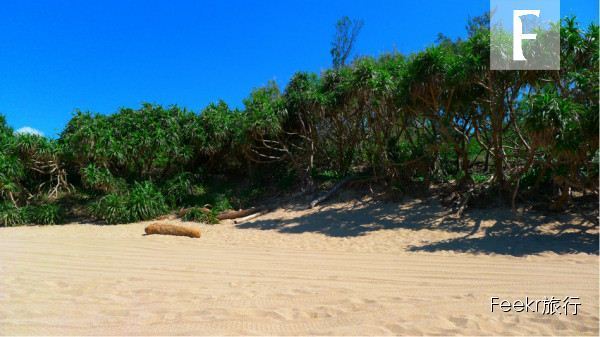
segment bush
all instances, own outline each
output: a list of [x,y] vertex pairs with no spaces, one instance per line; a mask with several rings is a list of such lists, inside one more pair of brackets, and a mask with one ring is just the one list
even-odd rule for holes
[[55,204],[43,204],[45,205],[32,206],[28,206],[21,209],[23,217],[27,222],[40,225],[51,225],[64,223],[64,213],[61,207]]
[[189,173],[185,173],[179,174],[173,178],[165,182],[161,189],[166,197],[168,204],[173,207],[184,205],[185,203],[189,201],[194,194],[195,190],[193,182],[193,176]]
[[142,183],[136,183],[131,191],[125,194],[109,194],[91,205],[90,210],[94,216],[105,221],[110,224],[128,223],[137,221],[150,220],[167,212],[168,208],[163,196],[151,182],[144,182]]
[[142,183],[136,183],[129,195],[128,204],[133,216],[137,220],[149,220],[166,213],[168,209],[165,199],[158,189],[151,183],[146,181]]
[[91,164],[81,170],[81,175],[83,186],[89,189],[102,192],[115,192],[126,189],[126,183],[121,179],[115,178],[108,169],[104,168],[100,168],[93,164]]
[[219,223],[219,222],[214,211],[209,212],[205,212],[202,208],[191,208],[184,214],[183,219],[185,221],[201,222],[209,224],[215,224]]
[[127,205],[127,195],[110,194],[105,196],[90,206],[90,212],[95,218],[101,219],[110,224],[127,223],[135,221],[132,216],[132,214]]
[[487,174],[479,173],[474,173],[470,175],[475,183],[480,184],[486,182],[490,179],[491,176]]
[[8,203],[2,203],[0,206],[0,225],[4,227],[16,226],[24,224],[26,221],[21,210],[13,205]]
[[228,197],[225,193],[216,193],[212,199],[213,208],[211,209],[215,212],[220,212],[232,209],[233,208],[230,201]]

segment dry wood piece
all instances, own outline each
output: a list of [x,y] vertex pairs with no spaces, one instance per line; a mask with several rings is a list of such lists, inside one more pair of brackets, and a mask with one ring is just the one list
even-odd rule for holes
[[350,176],[337,183],[332,189],[322,196],[314,200],[310,203],[310,208],[313,208],[320,203],[328,199],[336,193],[338,192],[338,190],[351,180]]
[[258,212],[244,217],[243,218],[234,220],[234,222],[235,224],[239,224],[250,220],[260,216],[264,214],[266,212]]
[[145,228],[145,233],[148,235],[155,234],[168,235],[181,236],[185,236],[193,238],[200,238],[201,234],[199,229],[173,225],[167,224],[155,223],[150,225]]
[[243,210],[233,211],[229,211],[223,212],[217,215],[217,220],[234,219],[244,217],[260,212],[264,210],[264,208],[260,207],[254,207]]

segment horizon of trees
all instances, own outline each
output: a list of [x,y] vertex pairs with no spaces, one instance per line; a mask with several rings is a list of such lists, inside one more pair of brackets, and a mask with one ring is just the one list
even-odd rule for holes
[[521,200],[541,199],[553,210],[568,209],[573,193],[598,196],[598,90],[598,26],[594,24],[582,29],[572,17],[561,22],[561,71],[491,71],[489,66],[490,46],[489,15],[468,20],[466,38],[452,40],[440,34],[436,44],[410,56],[392,52],[378,57],[360,57],[346,64],[363,23],[344,18],[338,22],[331,52],[334,67],[321,73],[297,72],[282,91],[274,81],[252,91],[243,102],[244,109],[232,109],[223,101],[211,103],[198,114],[175,105],[166,107],[145,103],[138,109],[124,108],[111,116],[78,111],[56,140],[28,134],[15,134],[0,114],[0,226],[27,223],[57,223],[76,208],[93,217],[113,224],[153,218],[172,209],[210,204],[215,212],[249,205],[260,196],[278,189],[314,191],[325,181],[337,181],[349,177],[360,177],[401,193],[429,189],[433,184],[451,186],[471,203],[491,196],[513,206]]

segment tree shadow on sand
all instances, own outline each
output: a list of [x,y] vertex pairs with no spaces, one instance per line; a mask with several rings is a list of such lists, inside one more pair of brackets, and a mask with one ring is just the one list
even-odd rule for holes
[[451,251],[472,253],[499,254],[503,255],[522,256],[547,252],[553,252],[557,254],[582,253],[598,255],[599,238],[596,225],[570,216],[561,215],[558,219],[537,214],[530,214],[519,218],[501,217],[485,219],[482,215],[478,217],[477,222],[489,221],[494,224],[484,229],[479,236],[466,235],[462,237],[445,240],[421,246],[414,246],[409,248],[410,251],[424,251],[428,252],[443,251]]
[[276,230],[282,233],[298,233],[312,232],[334,237],[352,237],[364,235],[372,231],[401,228],[415,230],[439,227],[448,231],[469,231],[463,226],[459,226],[450,222],[445,222],[441,224],[435,224],[434,218],[440,218],[446,213],[442,208],[430,203],[414,200],[407,203],[397,204],[369,201],[364,202],[358,201],[342,206],[337,205],[321,207],[319,210],[290,219],[269,219],[240,224],[237,228],[250,228],[266,230]]
[[549,252],[560,254],[569,253],[598,254],[598,226],[567,214],[558,214],[546,215],[535,212],[530,212],[518,217],[508,209],[479,209],[466,213],[460,220],[449,216],[447,210],[435,200],[424,200],[414,199],[400,204],[376,201],[346,203],[323,207],[318,211],[302,214],[294,218],[258,220],[236,225],[242,229],[276,230],[282,233],[297,234],[309,232],[322,234],[333,237],[354,237],[361,236],[373,231],[401,229],[418,231],[423,230],[436,230],[455,233],[460,236],[451,239],[431,243],[426,245],[408,247],[408,251],[423,251],[427,252],[448,251],[519,256]]

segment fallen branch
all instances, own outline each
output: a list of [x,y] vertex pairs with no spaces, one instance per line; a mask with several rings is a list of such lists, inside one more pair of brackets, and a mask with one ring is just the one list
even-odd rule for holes
[[146,235],[159,234],[164,235],[185,236],[193,238],[200,238],[201,234],[199,229],[180,226],[173,225],[167,224],[155,223],[146,227],[145,230]]
[[266,212],[258,212],[253,214],[252,214],[239,219],[234,220],[235,225],[236,224],[239,224],[250,220],[260,216],[264,214]]
[[328,199],[338,192],[345,184],[351,180],[351,179],[352,178],[348,177],[341,181],[336,184],[333,188],[323,195],[322,196],[315,199],[310,203],[310,208],[314,208],[315,206]]
[[232,211],[226,211],[221,213],[217,215],[217,220],[235,219],[248,216],[253,214],[256,213],[261,212],[267,210],[263,207],[253,207],[244,210]]
[[466,193],[466,195],[462,201],[462,203],[458,210],[457,209],[456,215],[458,218],[462,217],[463,213],[468,206],[473,192],[472,193],[472,190]]

